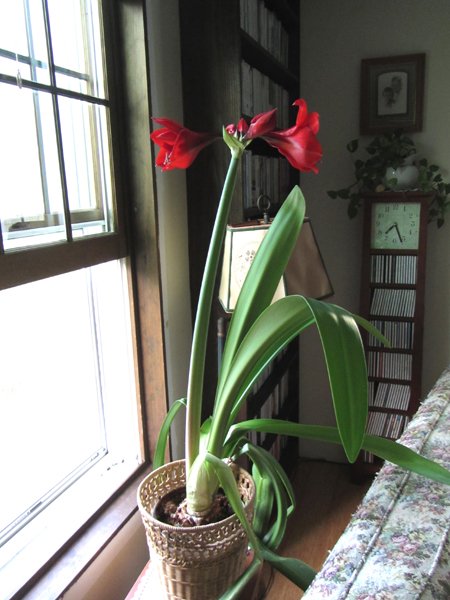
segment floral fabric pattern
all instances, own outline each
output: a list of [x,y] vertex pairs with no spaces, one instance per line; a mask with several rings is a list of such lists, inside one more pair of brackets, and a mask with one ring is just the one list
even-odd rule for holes
[[[390,463],[385,463],[352,519],[303,598],[307,600],[448,600],[450,596],[450,491],[448,487],[408,472]],[[403,444],[450,469],[450,366],[442,374],[401,438]]]

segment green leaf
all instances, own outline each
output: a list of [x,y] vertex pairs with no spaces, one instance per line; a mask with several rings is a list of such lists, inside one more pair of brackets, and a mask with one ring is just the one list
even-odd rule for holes
[[170,408],[164,420],[159,433],[157,442],[153,458],[153,464],[152,462],[153,469],[159,468],[161,466],[165,463],[165,455],[166,447],[170,431],[170,428],[174,419],[182,407],[186,407],[186,399],[182,398],[175,401]]
[[351,204],[348,206],[347,213],[348,217],[351,218],[351,219],[356,217],[357,215],[357,208],[355,205]]
[[261,550],[263,558],[273,567],[289,579],[304,591],[307,589],[317,574],[309,565],[298,559],[281,557],[269,550],[267,547],[263,546]]
[[[372,453],[394,464],[435,481],[450,485],[450,471],[433,461],[424,457],[400,443],[366,433],[363,440],[362,449]],[[312,439],[325,442],[339,444],[340,440],[339,434],[336,428],[327,426],[309,425],[294,423],[277,419],[254,419],[238,423],[231,428],[229,437],[239,436],[250,429],[254,431],[284,435],[307,439]]]
[[364,349],[357,325],[353,315],[338,306],[315,300],[309,298],[308,303],[313,311],[324,351],[338,429],[346,455],[350,462],[355,462],[361,447],[367,419],[368,393],[367,372]]
[[[287,524],[287,518],[292,512],[295,506],[295,495],[291,484],[283,469],[276,460],[269,452],[248,442],[242,449],[242,454],[247,454],[252,461],[256,464],[260,473],[270,479],[275,496],[276,507],[275,516],[275,520],[269,532],[262,528],[262,534],[264,534],[264,542],[271,548],[276,549],[283,540]],[[290,507],[288,503],[289,498],[291,502]]]
[[234,438],[240,438],[244,432],[253,431],[283,435],[306,439],[310,439],[330,443],[339,444],[341,443],[338,431],[336,427],[323,426],[319,425],[308,425],[296,423],[279,419],[253,419],[237,423],[230,428],[229,439],[231,443]]
[[357,324],[367,330],[371,335],[379,340],[383,344],[389,348],[391,347],[391,343],[389,339],[384,336],[376,327],[374,327],[372,323],[362,317],[358,315],[354,314],[353,316]]
[[342,189],[337,192],[338,197],[342,199],[348,199],[350,194],[349,190],[345,188],[346,189]]
[[227,372],[227,377],[217,395],[210,441],[208,447],[210,452],[220,455],[228,429],[228,424],[233,422],[240,408],[253,383],[263,369],[282,348],[303,328],[313,323],[313,317],[305,300],[296,296],[288,296],[267,307],[253,325],[240,346]]
[[223,354],[217,389],[219,393],[228,376],[228,372],[236,351],[245,335],[253,323],[265,308],[270,304],[296,242],[305,213],[305,202],[299,186],[295,186],[281,207],[258,250],[253,261],[241,290],[236,307],[231,320]]
[[347,149],[350,153],[354,153],[358,148],[359,144],[359,140],[358,139],[354,139],[349,142],[346,147]]
[[364,351],[358,328],[352,314],[335,305],[299,296],[288,296],[268,307],[254,324],[242,343],[229,370],[228,375],[217,401],[217,411],[213,421],[209,451],[218,454],[223,446],[227,425],[236,415],[240,403],[245,397],[250,387],[265,365],[301,331],[315,321],[318,328],[324,353],[337,423],[345,451],[350,461],[356,460],[362,442],[367,416],[367,374]]
[[338,195],[336,191],[327,191],[328,196],[333,199],[337,199]]
[[233,600],[241,598],[241,593],[247,584],[249,584],[258,571],[262,563],[262,560],[254,557],[252,562],[249,566],[233,585],[221,596],[220,596],[219,600]]
[[438,482],[450,485],[450,471],[433,461],[419,455],[419,454],[397,442],[367,434],[366,433],[363,445],[364,449],[386,460],[406,469]]
[[239,141],[235,136],[228,133],[225,127],[223,127],[223,138],[225,142],[230,149],[233,157],[238,159],[242,154],[244,152],[245,148],[244,144]]
[[210,453],[206,453],[205,458],[212,466],[229,501],[233,510],[241,523],[249,539],[249,541],[257,557],[260,558],[260,544],[247,518],[241,499],[234,475],[232,469],[220,459]]
[[256,497],[254,517],[252,525],[255,532],[258,537],[262,537],[265,533],[267,531],[272,513],[274,501],[274,492],[271,479],[266,473],[261,473],[255,464],[253,464],[252,475],[256,488]]
[[202,424],[200,430],[200,445],[199,443],[200,452],[204,452],[206,449],[207,443],[211,428],[212,418],[210,415]]

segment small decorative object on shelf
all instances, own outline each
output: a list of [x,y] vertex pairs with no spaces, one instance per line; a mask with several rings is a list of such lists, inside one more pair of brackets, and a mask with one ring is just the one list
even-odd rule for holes
[[[450,183],[445,182],[438,165],[430,164],[426,158],[418,159],[416,147],[412,139],[407,136],[400,129],[376,136],[365,148],[369,157],[365,160],[358,159],[354,160],[355,181],[347,187],[327,192],[330,198],[334,199],[338,198],[348,200],[348,214],[350,218],[355,217],[362,205],[366,194],[374,192],[415,190],[425,193],[430,193],[431,202],[428,211],[428,221],[436,221],[437,226],[441,227],[444,223],[446,214],[450,206]],[[353,155],[359,148],[359,139],[354,139],[347,144],[347,150]]]
[[[397,440],[418,407],[421,391],[422,354],[427,222],[429,205],[432,199],[431,195],[417,192],[386,192],[367,194],[363,197],[364,212],[363,259],[361,286],[361,315],[368,319],[390,342],[390,347],[385,347],[371,334],[363,334],[368,366],[369,384],[369,414],[367,432]],[[363,459],[367,462],[373,462],[374,456],[366,453]]]

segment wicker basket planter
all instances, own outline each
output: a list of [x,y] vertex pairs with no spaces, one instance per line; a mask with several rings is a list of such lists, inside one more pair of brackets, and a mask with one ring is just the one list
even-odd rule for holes
[[[154,471],[143,480],[138,491],[138,504],[145,527],[152,565],[158,573],[161,586],[168,600],[213,600],[221,595],[239,576],[243,570],[247,548],[247,537],[237,517],[233,515],[218,523],[193,527],[175,527],[161,522],[153,517],[154,510],[160,499],[170,492],[185,485],[185,464],[183,460],[170,463]],[[244,469],[237,469],[237,481],[248,519],[252,520],[255,492],[253,480]]]

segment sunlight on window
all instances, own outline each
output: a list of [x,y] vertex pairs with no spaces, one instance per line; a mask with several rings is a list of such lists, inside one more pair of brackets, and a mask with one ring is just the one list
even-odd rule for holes
[[[9,559],[18,553],[32,551],[32,542],[39,532],[58,536],[71,534],[142,462],[125,271],[120,260],[0,292],[0,329],[3,342],[0,346],[1,379],[0,384],[0,481],[8,493],[3,496],[0,517],[0,566],[0,590],[7,575]],[[57,531],[49,534],[48,519],[58,519]],[[71,518],[66,524],[59,514],[70,512]]]
[[[49,0],[45,3],[25,1],[12,3],[12,9],[0,12],[0,76],[5,76],[0,81],[0,129],[2,136],[0,155],[3,177],[0,204],[0,217],[5,251],[52,243],[115,231],[114,223],[111,146],[109,120],[109,102],[106,96],[102,32],[99,3],[95,0]],[[45,21],[50,24],[46,33]]]
[[[0,125],[2,133],[2,142],[0,146],[0,163],[2,167],[2,192],[0,196],[0,217],[3,225],[5,249],[11,249],[23,245],[23,237],[28,238],[32,230],[40,225],[51,225],[45,219],[51,215],[53,230],[45,232],[52,235],[49,241],[57,241],[66,239],[64,223],[64,213],[52,102],[50,94],[43,92],[34,92],[27,89],[4,85],[0,91]],[[40,117],[39,137],[36,134],[36,114],[38,110]],[[10,118],[15,114],[21,118]]]
[[[100,369],[92,309],[92,293],[87,270],[39,282],[0,293],[0,325],[2,336],[9,343],[0,345],[0,363],[2,367],[2,377],[0,381],[0,397],[9,399],[2,403],[0,423],[0,455],[12,457],[0,463],[0,478],[9,489],[15,491],[4,499],[0,518],[0,530],[39,501],[41,497],[87,460],[106,446],[100,391]],[[20,423],[20,436],[11,425]]]

